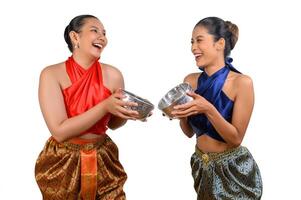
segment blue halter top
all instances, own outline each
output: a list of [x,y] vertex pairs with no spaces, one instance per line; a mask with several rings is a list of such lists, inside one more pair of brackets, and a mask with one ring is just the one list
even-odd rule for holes
[[[225,81],[230,70],[241,73],[233,67],[231,63],[233,60],[229,56],[226,60],[226,65],[209,77],[204,70],[201,68],[199,69],[203,71],[198,79],[197,88],[194,92],[202,96],[211,103],[212,103],[222,116],[230,123],[232,119],[232,114],[234,103],[222,90]],[[219,141],[224,142],[224,140],[214,128],[210,122],[204,114],[200,114],[196,115],[188,116],[188,121],[197,137],[201,136],[201,135],[205,134]]]

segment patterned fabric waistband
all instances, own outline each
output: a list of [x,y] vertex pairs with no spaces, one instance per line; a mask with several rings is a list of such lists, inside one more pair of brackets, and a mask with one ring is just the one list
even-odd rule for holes
[[214,152],[206,153],[202,152],[196,145],[195,150],[196,154],[206,163],[208,163],[210,161],[215,161],[228,157],[230,155],[232,155],[238,153],[245,147],[241,146],[231,149],[227,150],[223,152]]
[[[105,138],[97,139],[87,139],[75,138],[68,141],[62,142],[64,143],[59,143],[60,148],[61,147],[64,147],[71,150],[78,151],[82,150],[87,151],[89,151],[93,149],[97,149],[103,144],[107,141],[111,140],[110,139],[107,135]],[[56,140],[52,137],[49,139],[54,140]]]

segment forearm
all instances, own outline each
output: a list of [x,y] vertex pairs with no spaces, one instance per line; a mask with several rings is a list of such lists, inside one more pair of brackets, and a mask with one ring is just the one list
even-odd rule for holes
[[127,121],[126,119],[123,119],[114,115],[112,115],[110,120],[108,126],[110,129],[114,130],[124,125]]
[[180,126],[183,132],[187,137],[191,138],[194,134],[192,129],[190,125],[188,124],[187,117],[183,117],[185,118],[181,118],[180,121]]
[[239,133],[235,126],[234,126],[226,120],[223,117],[213,105],[212,105],[205,114],[207,114],[206,115],[208,119],[215,129],[228,144],[235,146],[239,146],[242,140]]
[[82,132],[90,128],[91,127],[98,121],[107,114],[107,112],[105,108],[104,102],[102,102],[85,112],[81,114],[71,118],[69,118],[61,122],[55,129],[51,130],[50,130],[52,134],[57,141],[62,142],[73,137],[79,136]]

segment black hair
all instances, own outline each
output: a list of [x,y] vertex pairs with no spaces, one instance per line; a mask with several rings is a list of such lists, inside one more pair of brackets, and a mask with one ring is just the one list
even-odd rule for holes
[[85,20],[89,18],[93,18],[98,19],[98,18],[92,15],[80,15],[75,17],[70,21],[69,25],[65,28],[64,34],[64,38],[67,44],[70,51],[73,52],[73,47],[69,33],[72,31],[76,31],[74,32],[79,33],[82,27],[85,23]]
[[214,36],[214,41],[218,41],[220,38],[224,38],[225,42],[224,56],[225,58],[230,55],[231,50],[233,49],[238,39],[238,36],[239,30],[237,26],[229,21],[225,21],[217,17],[208,17],[199,21],[194,27],[201,26],[205,27],[208,31],[208,33]]

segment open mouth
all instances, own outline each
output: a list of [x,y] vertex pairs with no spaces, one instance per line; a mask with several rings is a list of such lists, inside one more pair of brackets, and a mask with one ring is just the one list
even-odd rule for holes
[[93,43],[92,45],[98,49],[101,50],[103,47],[103,45],[99,43]]
[[197,60],[202,57],[202,54],[194,54],[196,60]]

